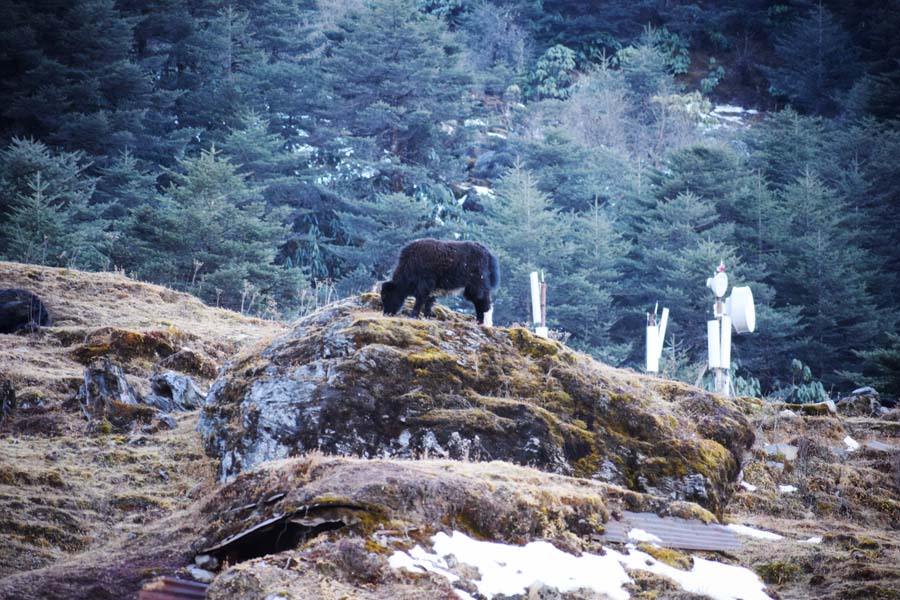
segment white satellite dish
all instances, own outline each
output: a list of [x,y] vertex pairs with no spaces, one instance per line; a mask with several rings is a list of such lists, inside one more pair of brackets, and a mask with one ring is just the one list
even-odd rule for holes
[[752,292],[750,287],[745,286],[743,287],[733,287],[731,296],[725,300],[725,311],[731,318],[734,329],[738,333],[751,333],[755,331],[755,307]]

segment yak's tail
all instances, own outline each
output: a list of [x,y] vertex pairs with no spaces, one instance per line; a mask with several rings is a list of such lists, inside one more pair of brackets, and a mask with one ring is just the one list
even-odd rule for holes
[[500,282],[500,270],[499,263],[496,257],[492,253],[490,256],[490,288],[495,289],[499,286]]

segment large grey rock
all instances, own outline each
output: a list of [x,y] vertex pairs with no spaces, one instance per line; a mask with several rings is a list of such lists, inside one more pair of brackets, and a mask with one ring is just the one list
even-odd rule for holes
[[382,316],[377,295],[367,295],[336,303],[295,323],[293,330],[265,346],[237,356],[210,388],[199,426],[208,452],[220,459],[221,477],[226,479],[266,461],[299,455],[311,450],[364,457],[443,458],[474,461],[503,460],[556,473],[595,478],[672,498],[694,500],[714,509],[720,508],[739,469],[741,455],[753,442],[753,432],[736,405],[693,387],[607,367],[558,343],[537,337],[523,329],[484,328],[471,318],[438,307],[435,320]]

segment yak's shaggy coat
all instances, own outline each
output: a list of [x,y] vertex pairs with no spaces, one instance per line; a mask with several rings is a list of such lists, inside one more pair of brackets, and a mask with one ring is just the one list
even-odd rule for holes
[[500,277],[498,260],[481,244],[473,242],[441,241],[433,239],[420,239],[410,243],[402,249],[398,263],[391,280],[382,284],[381,294],[384,314],[397,314],[408,296],[415,296],[415,301],[412,316],[417,317],[422,310],[428,318],[437,296],[462,292],[465,298],[473,303],[479,324],[484,322],[484,316],[491,308],[491,290],[497,287]]

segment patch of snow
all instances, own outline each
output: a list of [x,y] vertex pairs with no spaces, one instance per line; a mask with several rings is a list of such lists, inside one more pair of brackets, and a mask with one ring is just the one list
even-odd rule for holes
[[632,528],[628,533],[628,539],[640,542],[645,542],[660,543],[663,541],[659,537],[642,529],[636,528]]
[[[688,592],[707,595],[715,600],[771,600],[764,592],[764,585],[754,572],[747,569],[694,557],[691,571],[683,571],[662,563],[645,553],[632,549],[626,555],[606,547],[604,556],[587,553],[577,556],[561,551],[547,542],[539,541],[520,546],[475,540],[455,530],[451,535],[439,533],[432,538],[434,552],[428,553],[418,545],[408,552],[397,551],[388,559],[392,568],[403,568],[417,572],[429,571],[444,575],[452,583],[459,577],[451,571],[444,557],[452,555],[460,562],[476,567],[481,576],[479,580],[473,581],[479,593],[489,599],[499,594],[510,595],[523,594],[536,581],[565,593],[580,588],[589,588],[613,600],[626,600],[631,596],[622,586],[632,581],[625,569],[649,571],[672,579]],[[468,600],[469,594],[454,590],[462,598]]]
[[716,105],[712,112],[723,113],[741,113],[745,111],[742,107],[731,105]]
[[476,193],[482,196],[489,197],[493,197],[494,193],[492,189],[484,186],[473,185],[472,188]]
[[508,137],[506,134],[498,132],[487,132],[487,136],[502,139],[507,139]]
[[766,531],[743,525],[735,524],[729,524],[725,527],[740,535],[761,539],[774,540],[783,539],[783,536],[776,533]]
[[463,122],[465,127],[487,127],[487,122],[481,119],[475,118],[467,119]]
[[805,540],[801,540],[800,543],[817,544],[818,544],[822,543],[823,539],[821,536],[815,536],[809,538]]
[[680,570],[655,559],[648,554],[633,549],[627,556],[606,548],[607,555],[617,557],[625,567],[636,570],[645,570],[672,579],[687,592],[704,595],[717,600],[772,600],[764,591],[765,585],[753,571],[739,566],[729,565],[693,556],[693,568],[689,571]]
[[848,435],[843,440],[844,444],[846,445],[849,452],[852,452],[860,448],[860,444]]
[[745,489],[748,491],[753,492],[757,490],[757,486],[756,486],[745,481],[741,481],[740,485]]
[[780,492],[785,494],[792,493],[797,491],[796,487],[792,485],[779,485],[779,490]]

